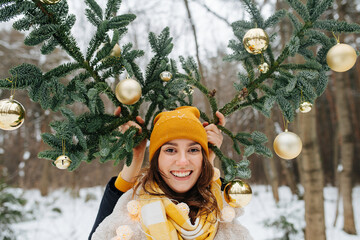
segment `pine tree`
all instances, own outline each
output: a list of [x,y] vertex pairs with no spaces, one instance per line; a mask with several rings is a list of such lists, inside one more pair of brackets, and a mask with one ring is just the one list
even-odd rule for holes
[[[95,0],[85,0],[87,5],[86,14],[88,20],[97,30],[89,43],[86,53],[82,53],[71,31],[77,17],[68,13],[67,0],[0,0],[0,20],[4,22],[16,17],[21,17],[13,23],[13,28],[20,31],[30,31],[24,42],[28,46],[42,45],[41,50],[42,54],[49,54],[57,47],[61,47],[73,59],[47,72],[42,72],[36,65],[24,64],[10,69],[11,78],[16,78],[16,89],[27,89],[30,98],[34,101],[40,103],[42,108],[61,112],[66,120],[52,122],[51,126],[56,133],[43,133],[42,138],[52,149],[39,153],[40,158],[54,160],[62,153],[64,141],[68,156],[73,161],[68,170],[75,170],[82,161],[90,162],[97,158],[102,162],[113,160],[116,165],[123,159],[129,166],[132,158],[132,148],[150,135],[154,116],[163,110],[171,110],[181,105],[193,105],[192,97],[189,93],[192,87],[198,88],[207,98],[211,106],[212,116],[207,116],[203,111],[200,118],[211,123],[217,123],[216,111],[218,110],[226,116],[251,106],[269,118],[272,107],[277,104],[286,120],[290,122],[294,120],[295,111],[300,105],[302,98],[312,103],[324,92],[328,82],[327,73],[329,68],[326,62],[326,55],[329,49],[336,44],[335,39],[328,37],[329,33],[360,32],[360,25],[332,20],[320,20],[321,15],[333,5],[333,0],[308,0],[306,5],[299,0],[287,0],[291,10],[279,10],[267,19],[263,18],[254,2],[250,0],[242,0],[251,20],[233,22],[232,27],[236,39],[230,40],[229,47],[234,51],[224,60],[241,62],[245,71],[238,73],[239,81],[234,83],[237,93],[230,102],[221,107],[217,105],[214,91],[201,84],[198,67],[193,58],[178,57],[182,70],[178,70],[177,61],[168,57],[173,47],[169,29],[165,28],[159,35],[150,32],[148,37],[153,55],[144,73],[135,61],[144,55],[144,51],[133,49],[131,43],[122,44],[120,56],[112,56],[111,52],[115,45],[120,43],[127,30],[127,26],[137,17],[132,14],[117,15],[122,0],[108,0],[106,7],[102,9]],[[235,162],[214,146],[210,146],[220,159],[225,173],[225,180],[229,181],[237,177],[246,179],[251,176],[248,158],[255,153],[268,157],[272,156],[271,150],[265,146],[268,138],[259,131],[233,133],[225,127],[217,126],[232,139],[236,152],[243,156],[241,161]],[[118,101],[107,80],[118,76],[125,72],[139,82],[142,89],[142,98],[135,105],[124,105]],[[246,32],[253,28],[260,28],[270,33],[270,46],[261,54],[253,55],[246,51],[242,41]],[[291,38],[278,56],[273,53],[271,45],[276,39],[276,33],[271,33],[276,25],[286,18],[290,19],[294,28]],[[140,106],[147,103],[148,107],[141,136],[133,127],[122,134],[117,130],[119,126],[130,120],[134,120],[139,113]],[[104,93],[115,106],[122,106],[121,118],[105,113],[104,101],[99,97]],[[77,115],[68,107],[75,102],[82,103],[88,108],[88,112]],[[162,71],[172,72],[173,78],[170,82],[163,82],[159,76]],[[297,54],[303,57],[304,63],[293,64],[284,62]],[[260,73],[255,70],[264,62],[270,66],[266,73]],[[6,79],[1,79],[0,88],[11,89],[11,83]],[[67,76],[71,76],[71,81],[65,84],[60,80]]]

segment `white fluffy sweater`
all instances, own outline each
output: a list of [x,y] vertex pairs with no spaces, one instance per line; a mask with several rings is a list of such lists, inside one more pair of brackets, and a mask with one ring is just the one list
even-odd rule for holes
[[[146,236],[143,231],[140,223],[132,220],[129,215],[127,209],[127,203],[132,200],[133,189],[131,189],[122,195],[118,201],[112,213],[102,221],[92,236],[92,240],[110,240],[116,236],[116,230],[119,226],[124,225],[129,225],[134,234],[130,240],[146,240]],[[214,240],[228,240],[232,239],[243,240],[254,240],[250,235],[248,230],[238,222],[236,218],[231,222],[220,222],[218,230]],[[236,209],[236,215],[237,217],[242,214],[243,209]]]

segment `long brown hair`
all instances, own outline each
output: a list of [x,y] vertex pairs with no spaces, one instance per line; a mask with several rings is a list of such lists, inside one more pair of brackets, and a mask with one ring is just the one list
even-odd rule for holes
[[[177,193],[170,188],[163,179],[163,175],[159,169],[159,165],[158,161],[161,147],[154,154],[149,167],[144,169],[137,182],[134,189],[134,193],[141,186],[145,193],[156,196],[164,196],[170,199],[185,203],[189,206],[190,210],[189,216],[193,224],[198,216],[211,214],[212,212],[217,217],[220,212],[216,199],[213,193],[211,192],[210,187],[214,174],[213,167],[209,161],[203,149],[202,151],[203,159],[201,174],[195,184],[187,193]],[[165,194],[157,193],[152,183],[156,183]]]

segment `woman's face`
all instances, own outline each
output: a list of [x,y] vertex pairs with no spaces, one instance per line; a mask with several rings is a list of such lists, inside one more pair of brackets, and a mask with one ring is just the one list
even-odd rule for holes
[[184,193],[190,190],[194,186],[198,179],[201,173],[202,169],[202,162],[203,158],[201,145],[191,140],[185,139],[176,139],[166,143],[161,147],[159,156],[158,161],[159,165],[159,169],[161,172],[164,180],[169,187],[174,191],[178,193]]

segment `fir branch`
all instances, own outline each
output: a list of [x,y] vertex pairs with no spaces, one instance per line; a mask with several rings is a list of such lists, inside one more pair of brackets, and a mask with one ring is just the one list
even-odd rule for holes
[[95,0],[85,0],[86,5],[90,7],[89,8],[94,12],[92,13],[95,13],[97,17],[101,20],[103,19],[103,15],[101,7],[99,6]]
[[49,39],[54,33],[58,31],[59,27],[58,25],[52,24],[45,24],[47,25],[43,25],[38,28],[34,30],[25,38],[24,43],[29,46],[34,46],[39,44],[45,40]]
[[275,14],[274,14],[267,19],[264,23],[263,29],[266,30],[264,29],[270,28],[274,26],[279,23],[281,19],[285,17],[287,12],[285,9],[281,9],[281,10],[275,12]]
[[303,18],[304,22],[306,22],[310,20],[310,16],[308,11],[305,5],[299,0],[287,0],[287,1],[292,8]]
[[250,13],[252,19],[256,24],[258,28],[263,28],[264,26],[264,21],[259,10],[258,10],[256,5],[250,0],[243,0],[244,5],[247,12]]
[[350,32],[359,33],[360,31],[360,25],[359,25],[355,23],[349,23],[344,21],[330,20],[318,20],[314,22],[313,27],[319,29],[326,30],[332,32],[339,32],[337,33],[346,32]]
[[85,9],[85,14],[90,23],[96,27],[100,26],[99,25],[102,21],[102,19],[99,19],[94,12],[95,11],[93,11],[89,9]]
[[294,28],[294,29],[293,33],[296,34],[300,31],[302,27],[302,23],[299,20],[293,13],[289,12],[288,11],[287,15],[289,18]]
[[121,3],[122,0],[108,0],[106,7],[105,14],[105,19],[107,20],[111,18],[112,16],[116,14],[120,7]]
[[291,103],[281,95],[279,93],[276,98],[276,102],[277,102],[280,109],[284,117],[290,122],[291,122],[295,119],[294,118],[295,113],[294,115],[295,110]]
[[315,22],[329,7],[333,5],[333,1],[335,0],[322,0],[321,2],[316,4],[310,19],[311,22]]
[[306,5],[307,8],[310,15],[312,15],[314,10],[316,6],[317,3],[318,5],[318,0],[307,0]]
[[12,4],[8,4],[11,2],[7,1],[6,3],[1,4],[0,13],[0,22],[4,22],[8,21],[25,12],[35,7],[33,3],[25,1],[16,1],[16,2]]
[[43,55],[47,55],[53,52],[55,49],[59,44],[57,40],[52,36],[47,40],[46,40],[41,48],[41,50],[40,50]]

